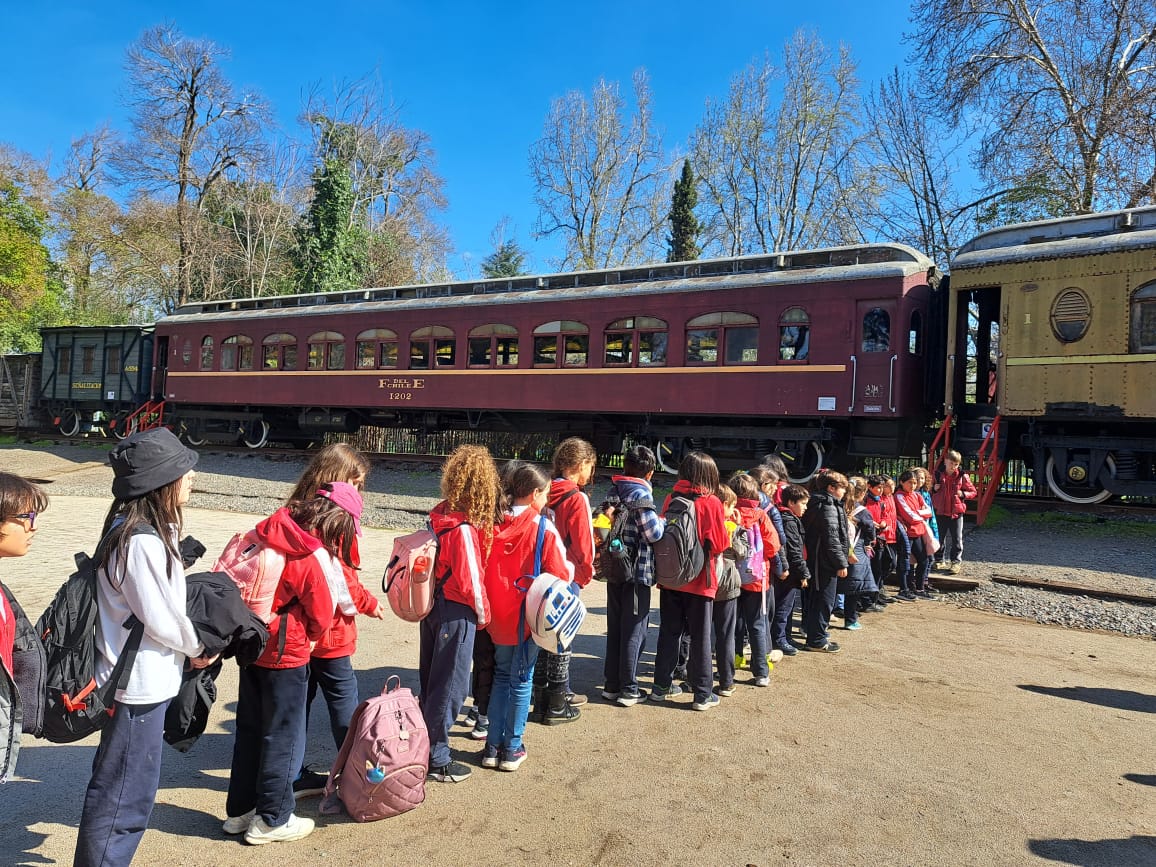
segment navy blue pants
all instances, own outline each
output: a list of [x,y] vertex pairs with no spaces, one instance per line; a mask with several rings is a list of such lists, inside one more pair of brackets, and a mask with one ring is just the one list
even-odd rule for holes
[[240,669],[236,722],[236,733],[225,812],[230,817],[240,816],[254,809],[269,827],[278,827],[285,824],[293,813],[294,797],[292,787],[304,760],[306,736],[306,706],[309,676],[309,665],[283,669],[272,669],[251,664]]
[[158,789],[162,761],[164,721],[169,700],[160,703],[145,705],[117,705],[113,717],[101,731],[100,742],[93,761],[92,776],[87,789],[77,839],[74,860],[75,867],[118,867],[130,864],[149,821]]
[[911,573],[910,584],[911,588],[916,591],[926,590],[928,583],[931,564],[931,557],[927,551],[926,542],[924,536],[919,536],[910,540],[911,548],[911,556],[916,560]]
[[445,598],[439,593],[430,613],[420,624],[420,702],[430,741],[430,768],[438,768],[450,763],[449,733],[467,697],[470,684],[470,674],[477,620],[475,611],[470,607]]
[[766,615],[762,612],[764,593],[756,591],[744,590],[739,591],[738,607],[744,624],[745,636],[750,641],[750,651],[749,662],[752,674],[756,678],[769,676],[769,669],[766,658],[769,651],[768,640],[768,616],[773,616],[773,597],[768,593],[766,597],[768,610]]
[[484,716],[488,715],[488,709],[495,679],[496,663],[495,645],[487,630],[483,629],[475,633],[474,647],[472,658],[471,692],[474,700],[474,706],[479,714]]
[[773,588],[775,609],[771,624],[769,641],[772,648],[782,649],[788,646],[790,642],[788,635],[790,620],[795,604],[801,588],[792,581],[775,581]]
[[323,693],[328,709],[332,736],[338,749],[343,745],[352,716],[359,703],[358,685],[350,656],[329,658],[314,657],[310,659],[306,718],[307,720],[318,689]]
[[837,592],[837,576],[833,573],[828,577],[819,577],[816,569],[812,569],[811,585],[806,598],[806,606],[804,612],[804,624],[807,644],[813,647],[821,647],[829,641],[828,630]]
[[896,574],[896,582],[901,592],[912,590],[911,577],[911,571],[909,563],[909,556],[911,552],[911,542],[904,529],[900,525],[897,529],[897,541],[893,546]]
[[609,692],[631,691],[638,688],[637,676],[639,661],[644,649],[651,603],[651,586],[631,582],[607,583],[607,629],[606,658],[604,666],[604,689]]
[[660,594],[660,615],[661,619],[655,665],[654,681],[656,688],[665,689],[670,687],[678,655],[680,638],[685,630],[690,635],[690,651],[687,665],[688,681],[694,692],[695,702],[705,702],[712,693],[711,636],[713,625],[713,600],[700,595],[673,590],[661,589]]
[[715,600],[712,607],[712,616],[714,632],[715,663],[719,687],[731,687],[734,683],[736,643],[736,635],[735,628],[738,609],[738,598],[723,601]]

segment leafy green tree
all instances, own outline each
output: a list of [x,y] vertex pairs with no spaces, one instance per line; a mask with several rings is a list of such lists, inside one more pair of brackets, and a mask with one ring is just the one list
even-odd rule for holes
[[0,169],[0,351],[35,351],[40,344],[38,331],[40,327],[58,322],[62,319],[62,293],[60,283],[55,274],[49,253],[42,240],[45,230],[45,214],[24,197],[20,187]]
[[500,244],[497,249],[483,260],[481,267],[483,275],[488,278],[515,277],[529,273],[524,269],[525,255],[515,240],[509,240]]
[[685,159],[680,178],[674,184],[671,209],[668,216],[671,226],[671,231],[668,237],[668,262],[690,261],[698,258],[701,252],[698,242],[703,226],[694,213],[698,199],[695,175],[689,159]]
[[362,288],[368,263],[369,237],[355,206],[355,190],[348,165],[333,157],[324,160],[314,175],[314,195],[304,222],[300,240],[303,291],[335,291]]

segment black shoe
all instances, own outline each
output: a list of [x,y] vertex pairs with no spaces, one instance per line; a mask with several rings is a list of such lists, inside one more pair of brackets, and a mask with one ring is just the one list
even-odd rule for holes
[[467,766],[456,761],[452,761],[446,765],[439,767],[431,767],[427,774],[427,779],[438,782],[460,782],[469,778],[472,773],[471,769]]
[[832,616],[842,618],[846,615],[845,614],[844,609],[840,608],[835,608],[832,612]]
[[825,644],[820,646],[815,646],[808,644],[804,646],[804,650],[814,652],[837,653],[840,651],[840,646],[834,642],[829,641]]
[[303,768],[292,786],[295,799],[322,795],[328,781],[328,774],[317,772],[309,768]]
[[672,682],[676,681],[681,682],[687,680],[688,675],[686,668],[676,668],[673,673],[672,678]]
[[789,643],[776,646],[783,654],[783,655],[788,657],[796,655],[798,652],[797,648],[794,644]]
[[909,590],[901,592],[896,598],[896,601],[904,603],[916,601],[917,597],[916,594]]
[[545,725],[550,726],[559,725],[575,721],[580,718],[581,712],[578,708],[567,703],[559,709],[551,709],[545,712],[541,721]]

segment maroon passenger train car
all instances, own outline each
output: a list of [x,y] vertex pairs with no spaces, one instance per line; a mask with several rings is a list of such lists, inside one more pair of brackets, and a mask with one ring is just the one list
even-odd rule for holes
[[671,465],[685,448],[701,447],[741,461],[776,449],[793,461],[792,476],[806,478],[835,452],[878,455],[919,454],[927,414],[924,390],[929,260],[906,245],[882,244],[553,275],[191,304],[156,323],[157,393],[168,402],[166,416],[193,443],[238,440],[257,448],[269,440],[307,440],[324,431],[353,431],[363,424],[420,429],[464,428],[583,435],[605,451],[618,449],[625,434],[660,446]]

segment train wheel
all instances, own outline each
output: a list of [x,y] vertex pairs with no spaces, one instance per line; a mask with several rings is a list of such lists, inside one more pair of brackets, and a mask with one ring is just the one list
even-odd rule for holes
[[70,437],[77,435],[80,429],[80,420],[79,415],[75,410],[67,409],[61,413],[58,425],[58,430],[63,436]]
[[206,439],[202,436],[198,436],[187,430],[186,429],[184,436],[186,443],[191,446],[196,447],[202,446],[206,443]]
[[270,429],[269,423],[261,419],[256,422],[246,426],[245,432],[242,436],[242,442],[248,447],[252,449],[258,449],[264,446],[267,442]]
[[780,450],[780,455],[783,456],[788,468],[788,479],[795,484],[804,484],[810,481],[817,472],[822,468],[825,457],[825,452],[821,444],[816,441],[809,441],[801,445],[798,456],[792,461],[787,460]]
[[138,418],[134,417],[131,421],[128,421],[129,416],[129,412],[122,412],[117,415],[115,419],[115,423],[111,428],[113,434],[118,440],[122,440],[126,438],[137,430],[138,422]]
[[[1060,499],[1073,504],[1086,505],[1102,503],[1113,495],[1111,491],[1103,487],[1097,479],[1088,479],[1080,478],[1081,472],[1086,473],[1086,464],[1069,461],[1067,469],[1058,467],[1055,456],[1050,453],[1046,466],[1046,477],[1049,488]],[[1116,471],[1116,463],[1110,454],[1105,460],[1110,473],[1114,478]]]
[[653,444],[653,449],[656,457],[657,469],[663,472],[674,474],[678,474],[678,468],[681,458],[681,450],[677,444],[677,440],[673,445],[664,440],[660,439]]

